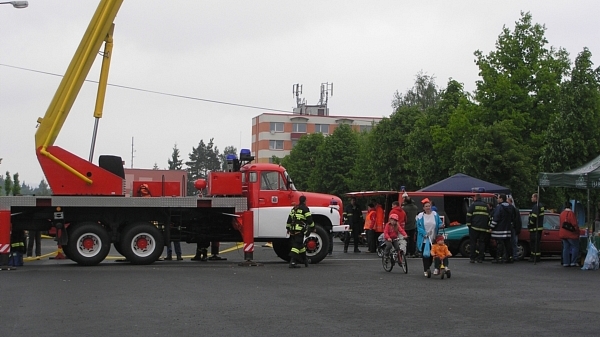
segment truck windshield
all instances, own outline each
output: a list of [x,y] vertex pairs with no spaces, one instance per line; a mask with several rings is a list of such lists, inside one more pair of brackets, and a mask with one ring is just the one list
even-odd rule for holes
[[295,186],[294,185],[293,180],[292,182],[291,178],[287,172],[288,171],[284,171],[284,175],[287,182],[289,186],[289,189],[292,190],[296,191],[297,190]]

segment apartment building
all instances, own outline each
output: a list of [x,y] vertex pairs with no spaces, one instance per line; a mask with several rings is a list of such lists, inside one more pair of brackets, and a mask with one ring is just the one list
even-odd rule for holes
[[355,131],[367,131],[371,129],[373,125],[378,123],[383,118],[369,117],[343,116],[329,116],[329,111],[327,107],[322,105],[313,106],[301,105],[291,114],[265,113],[257,116],[252,119],[252,148],[251,150],[255,157],[256,163],[271,162],[273,156],[282,158],[288,155],[299,139],[304,135],[319,132],[325,135],[332,134],[339,125],[350,124]]

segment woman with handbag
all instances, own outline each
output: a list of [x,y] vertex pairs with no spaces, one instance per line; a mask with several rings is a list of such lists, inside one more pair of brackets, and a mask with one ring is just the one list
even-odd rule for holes
[[580,234],[579,227],[577,224],[577,220],[574,213],[571,209],[571,203],[567,200],[564,210],[560,213],[559,222],[561,225],[559,232],[559,236],[562,241],[562,263],[563,267],[576,267],[579,254],[579,240]]
[[424,276],[430,278],[431,274],[430,268],[434,259],[431,256],[431,244],[438,234],[439,229],[442,225],[441,219],[437,213],[431,209],[432,205],[430,199],[426,198],[421,201],[423,205],[423,212],[419,213],[416,218],[417,240],[417,245],[422,253],[423,259]]

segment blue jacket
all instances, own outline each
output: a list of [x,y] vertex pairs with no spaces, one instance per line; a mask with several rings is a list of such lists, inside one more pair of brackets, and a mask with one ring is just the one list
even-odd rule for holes
[[[416,220],[417,239],[416,244],[417,248],[420,250],[423,241],[427,234],[425,229],[424,222],[423,211],[417,215]],[[442,225],[442,221],[437,212],[431,211],[434,216],[436,224],[435,228],[435,232],[433,233],[433,237],[430,238],[433,244],[439,231],[439,229]]]

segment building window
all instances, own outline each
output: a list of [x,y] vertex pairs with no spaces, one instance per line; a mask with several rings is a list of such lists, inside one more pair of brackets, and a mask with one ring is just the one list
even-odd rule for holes
[[282,145],[284,144],[283,140],[270,140],[269,143],[269,149],[272,150],[283,150],[284,146]]
[[360,132],[367,132],[371,131],[372,127],[371,125],[360,125]]
[[315,127],[315,133],[329,134],[329,125],[325,124],[316,124]]
[[304,123],[293,123],[292,126],[292,132],[299,133],[306,133],[306,124]]
[[318,115],[321,116],[325,116],[325,109],[318,109]]
[[284,123],[282,122],[270,122],[270,131],[273,132],[284,132]]
[[297,145],[298,141],[299,140],[295,139],[293,140],[292,141],[292,148],[293,148]]

